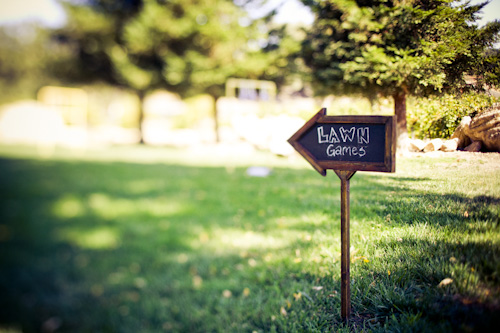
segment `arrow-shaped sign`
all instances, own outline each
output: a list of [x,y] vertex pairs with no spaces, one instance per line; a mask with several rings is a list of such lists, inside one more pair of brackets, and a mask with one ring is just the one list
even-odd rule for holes
[[288,141],[321,175],[326,176],[326,169],[356,171],[395,172],[395,116],[326,116],[326,108],[323,108],[300,128]]
[[349,320],[351,308],[350,297],[350,205],[349,201],[350,179],[356,171],[372,171],[395,172],[395,117],[391,116],[326,116],[326,108],[323,108],[300,128],[288,141],[321,175],[326,176],[326,169],[333,169],[341,181],[341,315],[344,320]]

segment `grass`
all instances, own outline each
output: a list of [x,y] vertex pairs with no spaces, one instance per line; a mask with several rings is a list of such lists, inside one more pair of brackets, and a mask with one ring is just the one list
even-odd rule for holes
[[[126,147],[80,152],[57,150],[49,157],[41,157],[34,148],[3,146],[0,150],[0,331],[22,332],[176,332],[371,331],[482,332],[500,325],[500,154],[452,154],[441,157],[398,157],[396,174],[358,172],[351,180],[351,279],[352,321],[343,324],[340,317],[340,182],[332,172],[324,179],[301,160],[280,159],[264,154],[225,153],[216,149],[188,151],[142,147]],[[274,169],[268,178],[249,177],[245,172],[249,165],[267,165]]]

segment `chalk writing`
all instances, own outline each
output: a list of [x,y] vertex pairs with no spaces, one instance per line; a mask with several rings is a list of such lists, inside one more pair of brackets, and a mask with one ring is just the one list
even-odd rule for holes
[[395,116],[326,116],[326,109],[322,109],[316,114],[287,141],[324,177],[327,169],[340,170],[394,172],[395,164],[394,150],[395,142]]
[[358,135],[358,144],[369,144],[369,127],[361,127],[357,129]]
[[324,134],[324,131],[323,126],[321,126],[317,128],[318,134],[318,143],[340,143],[340,141],[336,132],[334,128],[331,128],[330,134]]
[[343,142],[347,142],[347,138],[350,142],[352,142],[354,137],[355,131],[355,127],[352,127],[348,130],[343,127],[340,127],[340,131],[342,139]]
[[[370,127],[354,127],[356,126],[346,127],[342,126],[337,129],[340,134],[340,139],[334,127],[330,127],[330,134],[327,128],[326,132],[324,126],[318,126],[317,129],[318,144],[323,144],[330,143],[326,148],[326,154],[328,157],[355,156],[360,158],[366,155],[367,146],[370,142]],[[352,144],[356,144],[357,142],[358,146],[352,146]],[[338,145],[343,143],[347,144],[349,145]]]
[[329,134],[324,134],[324,126],[317,127],[318,140],[318,144],[327,143],[353,142],[355,135],[357,138],[357,144],[369,144],[369,127],[361,127],[357,128],[353,127],[347,129],[343,127],[338,128],[341,135],[342,141],[339,138],[334,128],[332,127]]
[[351,156],[357,156],[362,157],[366,155],[366,147],[362,147],[340,146],[341,145],[336,146],[332,144],[331,144],[327,147],[326,152],[326,153],[329,157],[344,156],[344,155]]

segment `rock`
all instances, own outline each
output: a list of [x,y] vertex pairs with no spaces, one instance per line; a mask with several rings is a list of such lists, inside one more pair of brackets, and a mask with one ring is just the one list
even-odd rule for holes
[[253,177],[268,177],[272,172],[272,170],[271,169],[267,167],[257,166],[252,166],[247,169],[246,172],[247,175]]
[[482,147],[481,141],[474,141],[463,150],[470,152],[480,152]]
[[164,116],[174,116],[186,113],[187,111],[187,105],[181,99],[177,94],[171,93],[167,91],[161,90],[157,90],[144,98],[144,112],[149,115]]
[[296,152],[291,145],[287,141],[302,125],[304,121],[301,118],[297,117],[281,115],[282,116],[267,117],[267,127],[269,130],[269,135],[267,145],[269,150],[273,153],[279,156],[290,156]]
[[451,137],[451,139],[458,139],[457,146],[457,148],[464,148],[470,144],[471,142],[470,138],[465,134],[469,129],[470,124],[472,120],[473,119],[469,116],[465,116],[461,121],[460,123]]
[[412,152],[420,152],[425,148],[426,144],[423,140],[417,139],[413,139],[409,141],[408,150]]
[[409,143],[411,140],[408,135],[408,133],[402,133],[397,136],[396,143],[396,148],[397,152],[404,152],[409,150]]
[[21,101],[5,106],[0,113],[0,141],[8,143],[48,145],[53,145],[66,140],[63,135],[66,128],[62,116],[55,110],[41,103],[34,101]]
[[464,128],[464,133],[473,141],[481,141],[484,148],[488,151],[493,151],[500,152],[500,103],[498,103],[474,117],[467,128]]
[[438,151],[442,146],[443,144],[443,140],[438,138],[436,139],[434,139],[428,142],[424,148],[424,152]]
[[444,141],[442,146],[440,150],[447,152],[453,152],[457,150],[458,146],[459,138],[453,138],[455,139],[451,139]]

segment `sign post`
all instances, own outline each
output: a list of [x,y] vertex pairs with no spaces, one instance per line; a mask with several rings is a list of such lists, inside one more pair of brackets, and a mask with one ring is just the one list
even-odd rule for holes
[[341,183],[341,315],[343,320],[348,320],[351,312],[350,291],[350,180],[356,171],[395,172],[395,116],[326,116],[326,108],[323,108],[300,128],[288,141],[322,176],[326,176],[326,169],[332,169],[340,179]]

